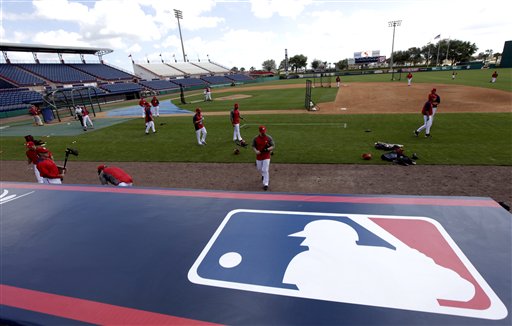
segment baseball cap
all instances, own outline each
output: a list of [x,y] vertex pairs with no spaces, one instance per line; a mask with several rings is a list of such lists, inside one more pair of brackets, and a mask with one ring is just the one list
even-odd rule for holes
[[431,92],[434,93],[436,92],[436,88],[433,88]]
[[234,108],[238,109],[239,106],[238,103],[235,103],[234,106]]
[[102,171],[105,167],[106,169],[106,165],[99,165],[97,168],[98,172]]
[[32,141],[27,142],[26,145],[25,143],[26,147],[31,147],[35,146],[35,143]]
[[200,108],[196,108],[195,112],[196,111],[197,112],[201,112],[201,109]]
[[265,133],[266,131],[266,127],[262,125],[259,127],[259,131],[262,133]]
[[36,150],[37,153],[49,153],[49,150],[47,148],[43,147],[37,147]]

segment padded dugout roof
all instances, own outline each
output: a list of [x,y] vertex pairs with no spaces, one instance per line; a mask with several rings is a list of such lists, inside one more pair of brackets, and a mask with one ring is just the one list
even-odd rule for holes
[[44,45],[36,45],[17,43],[2,43],[0,46],[0,51],[23,52],[52,53],[82,54],[104,55],[105,54],[112,53],[113,49],[101,48],[72,47],[69,46],[65,47],[60,46]]

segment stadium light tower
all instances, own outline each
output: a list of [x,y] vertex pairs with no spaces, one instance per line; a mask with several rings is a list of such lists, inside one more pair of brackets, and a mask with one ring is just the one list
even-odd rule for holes
[[180,19],[183,19],[182,11],[180,10],[173,9],[176,17],[178,21],[178,25],[179,29],[181,43],[183,55],[183,59],[185,63],[186,62],[185,55],[184,47],[183,42],[181,30],[180,23]]
[[392,73],[392,80],[394,80],[394,76],[393,61],[394,44],[395,34],[395,27],[400,26],[402,21],[401,20],[397,20],[395,21],[389,21],[388,24],[389,27],[393,27],[393,33],[392,44],[392,48],[390,60],[390,65]]

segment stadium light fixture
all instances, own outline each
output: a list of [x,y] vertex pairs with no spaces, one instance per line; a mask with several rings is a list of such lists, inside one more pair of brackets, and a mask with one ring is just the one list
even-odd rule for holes
[[174,10],[175,17],[177,18],[179,30],[181,43],[183,55],[184,62],[186,62],[185,55],[184,47],[183,42],[181,29],[180,24],[180,19],[183,19],[183,15],[181,10],[172,9]]
[[402,21],[401,20],[397,20],[395,21],[389,21],[388,23],[388,27],[393,27],[392,49],[391,53],[390,62],[390,66],[392,73],[392,79],[390,80],[394,80],[393,58],[394,46],[395,32],[395,28],[398,26],[400,26]]

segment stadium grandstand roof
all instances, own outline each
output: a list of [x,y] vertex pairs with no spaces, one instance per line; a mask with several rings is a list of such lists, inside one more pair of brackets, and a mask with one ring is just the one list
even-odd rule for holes
[[47,53],[84,54],[102,55],[106,54],[114,52],[112,49],[102,48],[94,48],[63,46],[41,45],[28,44],[16,43],[0,43],[0,51],[19,52],[28,52]]

